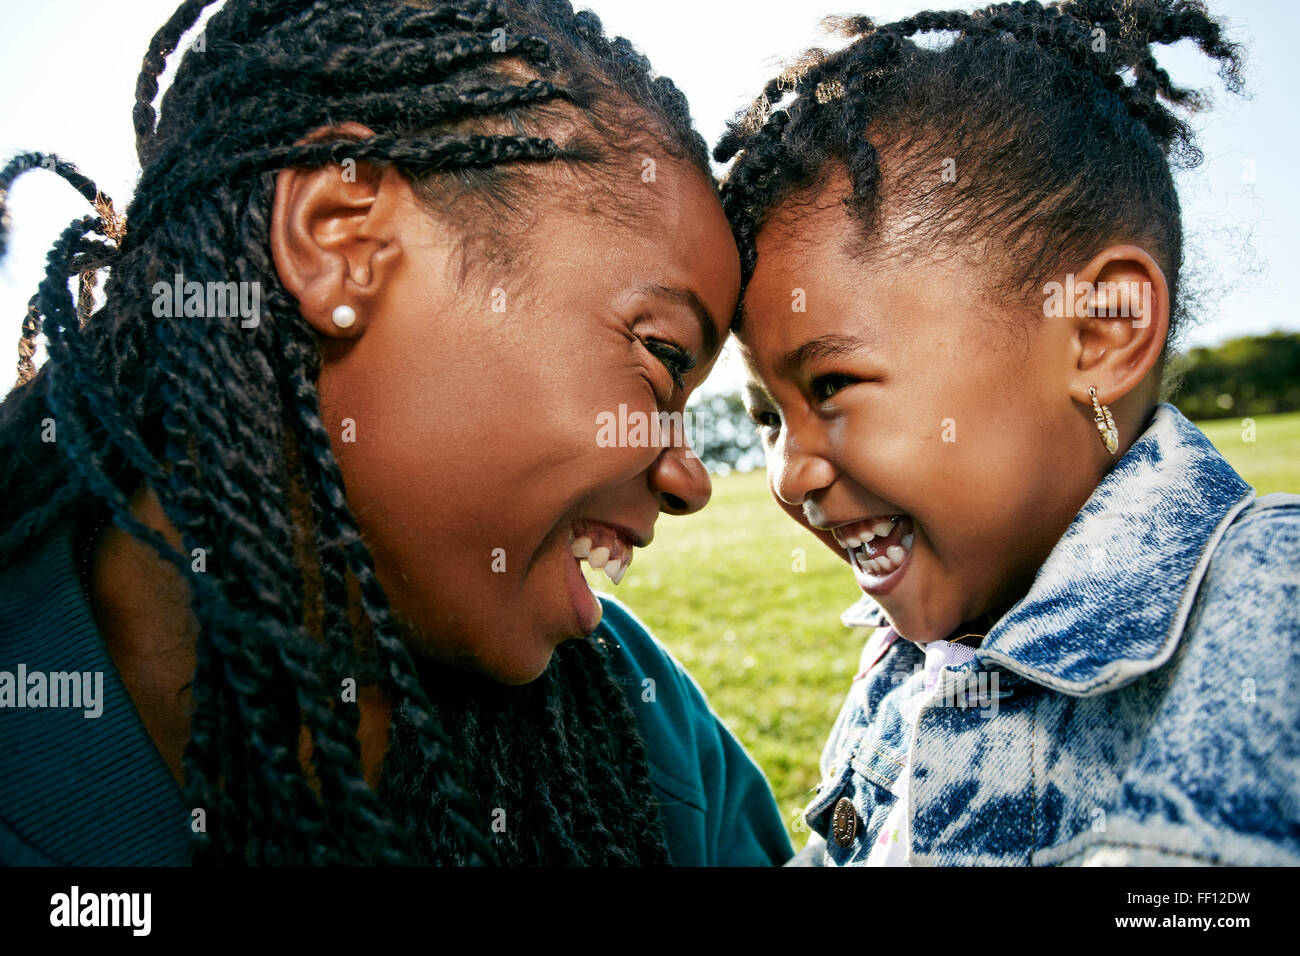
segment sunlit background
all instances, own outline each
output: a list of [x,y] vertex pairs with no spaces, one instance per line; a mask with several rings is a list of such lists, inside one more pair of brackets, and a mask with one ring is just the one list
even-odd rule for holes
[[[860,594],[844,564],[772,505],[761,472],[715,480],[713,501],[700,515],[662,520],[654,542],[616,589],[704,687],[711,703],[766,771],[796,846],[806,839],[800,813],[819,777],[816,760],[856,666],[864,634],[841,627],[838,613]],[[1181,182],[1194,287],[1203,292],[1204,314],[1188,345],[1214,345],[1226,339],[1279,329],[1300,330],[1300,319],[1291,308],[1286,276],[1296,274],[1297,195],[1293,167],[1299,141],[1294,120],[1300,65],[1291,47],[1300,18],[1289,3],[1211,2],[1212,9],[1232,20],[1235,39],[1250,44],[1249,101],[1225,95],[1203,57],[1185,44],[1160,55],[1177,83],[1215,90],[1216,108],[1197,121],[1207,162]],[[137,175],[130,116],[139,61],[152,33],[170,15],[178,0],[16,2],[3,0],[5,32],[0,35],[0,79],[6,92],[0,112],[0,157],[25,149],[52,151],[81,165],[124,208]],[[754,0],[591,0],[609,28],[632,38],[689,95],[700,129],[710,141],[776,70],[780,59],[819,41],[818,20],[830,12],[862,12],[886,21],[923,8],[919,3],[872,2],[856,10],[815,0],[781,4]],[[1300,405],[1293,402],[1256,422],[1243,403],[1273,365],[1295,385],[1296,359],[1272,341],[1255,344],[1270,360],[1237,363],[1254,377],[1230,371],[1211,380],[1194,406],[1186,395],[1181,404],[1195,418],[1222,417],[1205,425],[1210,438],[1259,492],[1300,490]],[[0,268],[0,330],[0,391],[11,383],[21,316],[43,273],[45,253],[64,225],[87,212],[84,202],[56,176],[36,171],[21,179],[12,196],[13,235],[9,257]],[[714,373],[705,401],[720,402],[739,385],[740,367],[733,359]],[[596,571],[590,580],[601,591],[611,587]],[[1269,395],[1282,394],[1286,381],[1270,386]]]

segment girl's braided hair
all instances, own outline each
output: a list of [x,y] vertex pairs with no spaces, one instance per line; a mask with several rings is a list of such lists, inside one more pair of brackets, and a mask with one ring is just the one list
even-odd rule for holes
[[[196,861],[247,863],[662,863],[668,857],[636,723],[598,640],[563,643],[544,677],[525,688],[500,688],[415,661],[407,651],[354,518],[318,404],[319,344],[276,274],[267,238],[277,169],[356,161],[397,167],[434,207],[477,201],[510,211],[528,200],[525,177],[556,163],[597,177],[643,141],[709,172],[707,149],[692,125],[684,96],[623,38],[607,38],[597,17],[564,1],[228,0],[185,54],[157,117],[153,104],[167,59],[212,0],[186,0],[152,39],[139,76],[133,118],[142,175],[123,224],[97,186],[66,161],[39,153],[21,154],[0,171],[0,256],[7,240],[6,191],[29,168],[51,168],[95,204],[96,213],[68,225],[49,254],[47,273],[28,309],[20,351],[20,382],[0,408],[0,568],[16,560],[55,523],[99,508],[184,574],[201,629],[192,691],[195,710],[183,760],[187,806],[206,810],[207,827],[193,836]],[[339,678],[360,672],[368,638],[396,711],[380,794],[366,786],[360,764],[357,705],[340,701]],[[151,289],[177,274],[209,280],[256,279],[262,288],[260,321],[154,315]],[[129,496],[143,481],[153,490],[184,541],[180,552],[132,515]],[[368,125],[372,139],[299,142],[310,130],[348,120]],[[348,621],[348,576],[355,579],[365,620]],[[306,771],[296,756],[304,724],[312,740],[312,766]],[[33,373],[31,348],[43,330],[49,361]],[[103,306],[94,310],[94,277],[107,268]],[[488,824],[489,811],[505,812],[504,835]],[[201,573],[188,557],[201,547],[209,558]],[[56,442],[39,440],[49,418],[56,422]],[[78,302],[68,286],[81,276]]]
[[[1151,49],[1189,38],[1220,64],[1220,77],[1233,93],[1241,89],[1239,51],[1201,3],[1190,0],[1075,0],[1047,5],[1032,1],[996,4],[973,12],[925,12],[881,26],[862,16],[831,21],[852,43],[833,53],[815,49],[768,84],[750,109],[733,121],[713,152],[718,163],[736,159],[722,187],[723,202],[739,244],[746,283],[756,265],[755,237],[767,219],[782,203],[816,191],[836,166],[846,171],[853,189],[845,204],[857,223],[862,245],[875,253],[904,254],[917,247],[952,250],[997,240],[1013,288],[1036,288],[1045,272],[1080,264],[1116,238],[1145,244],[1170,279],[1171,338],[1177,326],[1177,277],[1183,261],[1182,226],[1171,166],[1194,166],[1202,160],[1190,128],[1165,103],[1193,110],[1204,105],[1199,93],[1176,86]],[[881,238],[882,206],[907,214],[905,242]],[[950,34],[951,44],[918,44],[912,38],[929,33]]]

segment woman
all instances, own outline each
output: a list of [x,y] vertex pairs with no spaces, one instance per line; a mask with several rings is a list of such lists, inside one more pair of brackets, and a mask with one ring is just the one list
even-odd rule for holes
[[[124,221],[75,168],[35,153],[15,159],[0,177],[0,195],[24,169],[47,164],[95,202],[98,215],[73,224],[58,241],[29,316],[27,343],[43,325],[51,357],[0,406],[4,509],[0,535],[0,658],[24,707],[0,710],[0,858],[19,863],[232,862],[263,863],[781,863],[791,851],[767,784],[685,675],[624,608],[592,597],[575,553],[619,577],[636,547],[648,545],[657,513],[693,513],[709,498],[708,477],[682,446],[606,448],[596,442],[598,413],[625,405],[648,415],[678,412],[715,360],[738,294],[739,260],[682,95],[627,44],[560,0],[441,4],[230,1],[206,23],[203,49],[186,52],[156,122],[152,103],[167,56],[209,3],[188,0],[153,39],[139,80],[134,118],[142,175]],[[36,701],[32,675],[103,672],[98,719]],[[90,315],[95,269],[109,268],[104,306]]]

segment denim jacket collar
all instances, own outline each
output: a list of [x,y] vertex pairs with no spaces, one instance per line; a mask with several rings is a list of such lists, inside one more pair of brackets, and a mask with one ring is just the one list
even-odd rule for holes
[[[1072,696],[1091,696],[1111,691],[1162,665],[1174,652],[1215,545],[1237,514],[1255,495],[1198,428],[1171,405],[1160,404],[1143,434],[1098,485],[1039,571],[1027,595],[993,626],[977,653],[982,666],[995,665]],[[841,616],[848,626],[878,626],[888,623],[880,606],[866,595]]]

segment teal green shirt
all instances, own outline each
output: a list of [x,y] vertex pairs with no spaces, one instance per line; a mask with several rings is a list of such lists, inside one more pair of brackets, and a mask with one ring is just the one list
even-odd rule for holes
[[[19,707],[0,701],[0,865],[185,865],[190,862],[189,819],[180,791],[143,724],[103,642],[82,590],[76,566],[73,522],[65,521],[39,541],[30,555],[0,573],[0,673],[102,673],[98,717],[73,707]],[[604,617],[596,636],[613,646],[616,675],[636,716],[647,748],[652,786],[663,810],[672,862],[679,865],[778,865],[794,854],[765,777],[709,707],[697,684],[622,604],[606,598]]]
[[737,740],[709,706],[701,689],[685,670],[620,601],[603,595],[604,615],[595,636],[611,640],[620,648],[614,659],[622,661],[620,678],[646,744],[652,785],[665,817],[671,861],[679,865],[780,865],[794,853],[767,780]]

